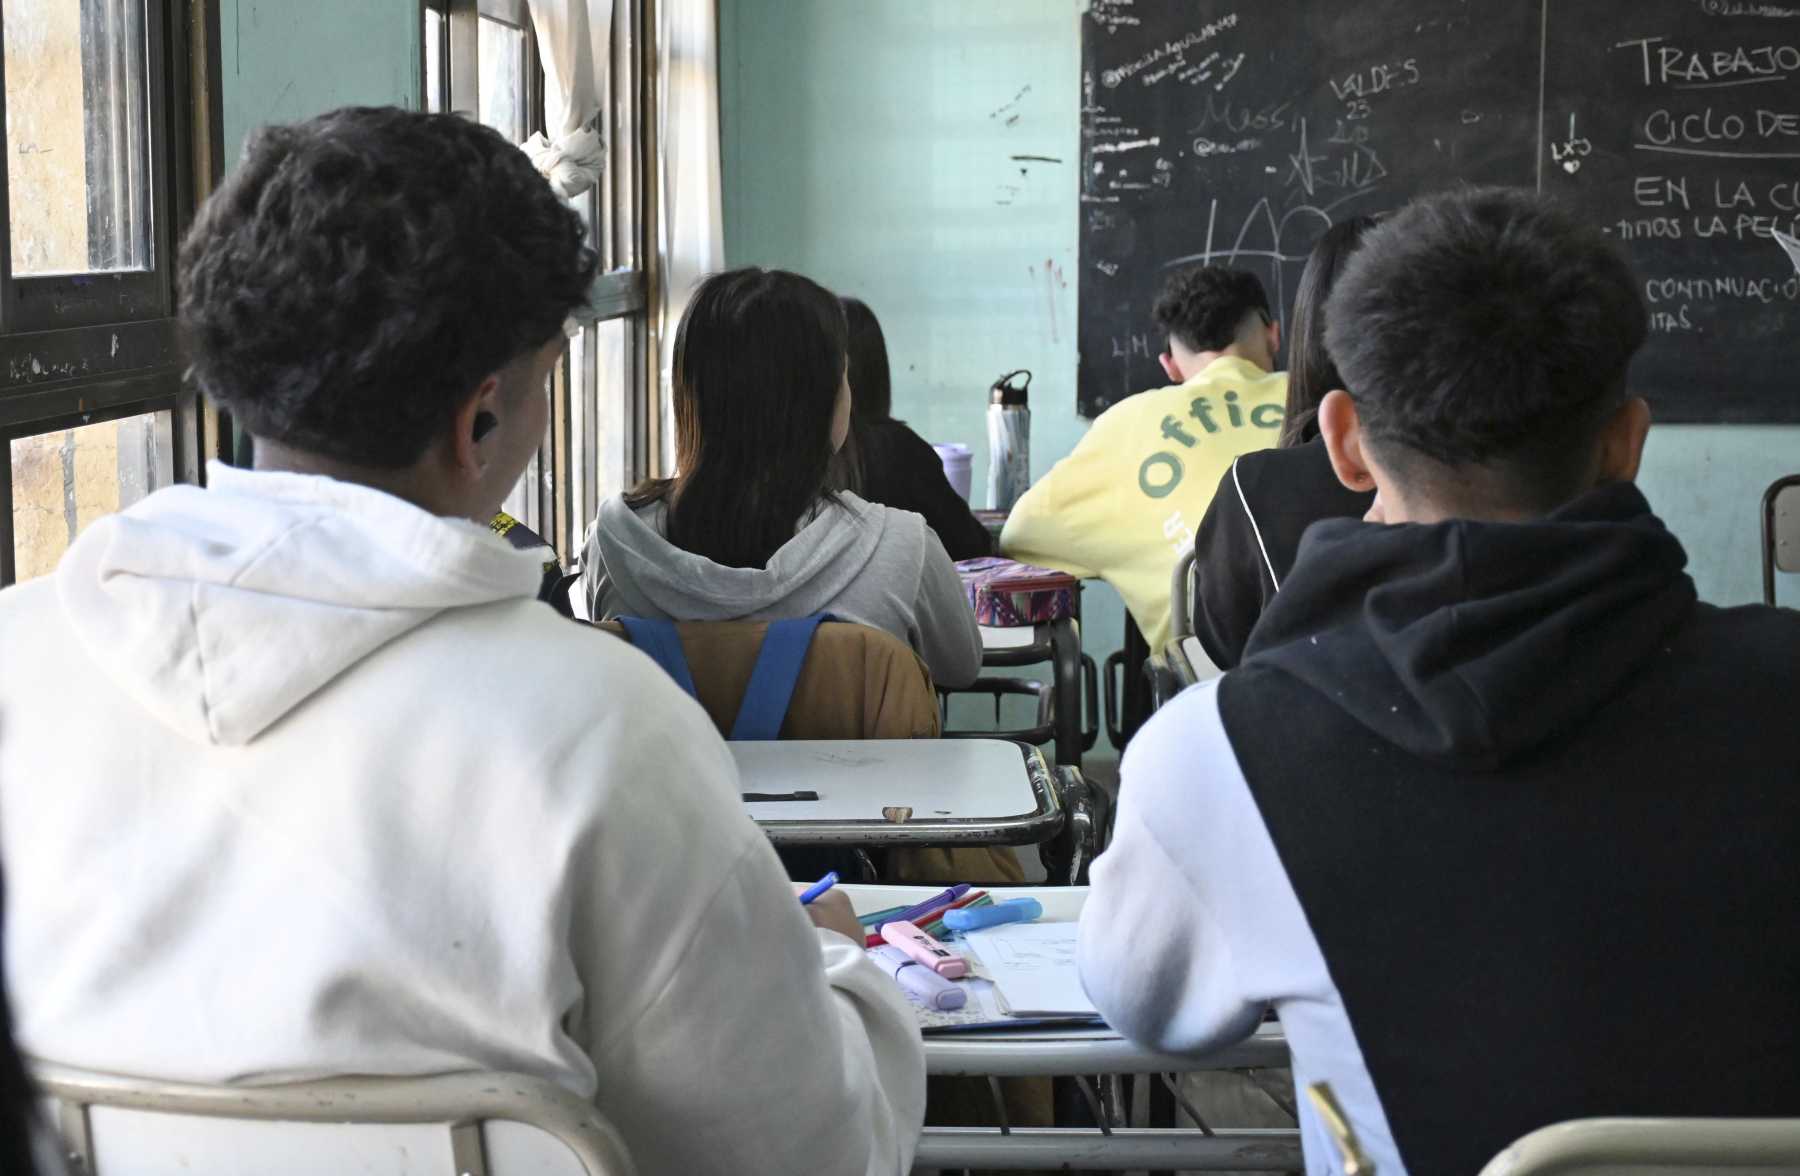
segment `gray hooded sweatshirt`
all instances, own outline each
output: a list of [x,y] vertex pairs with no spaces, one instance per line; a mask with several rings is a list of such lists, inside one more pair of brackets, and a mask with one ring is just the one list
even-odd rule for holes
[[604,502],[584,546],[584,586],[591,617],[601,621],[626,616],[687,621],[782,619],[826,612],[837,619],[881,629],[907,642],[923,658],[937,685],[953,688],[969,685],[979,673],[982,643],[964,588],[944,548],[919,515],[866,502],[843,492],[835,504],[827,502],[760,568],[732,568],[674,546],[665,538],[666,506],[658,501],[633,512],[621,495]]

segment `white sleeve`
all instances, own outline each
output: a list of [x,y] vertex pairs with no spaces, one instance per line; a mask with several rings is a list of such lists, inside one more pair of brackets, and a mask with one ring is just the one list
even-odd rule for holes
[[735,762],[699,707],[645,661],[643,678],[629,686],[639,705],[596,724],[589,738],[596,758],[584,775],[606,791],[568,914],[583,998],[565,1022],[595,1066],[597,1105],[623,1133],[641,1171],[696,1174],[889,1176],[909,1169],[925,1111],[924,1059],[916,1017],[898,988],[841,935],[816,929],[799,904],[772,847],[743,811]]
[[980,632],[963,583],[939,538],[926,526],[919,587],[914,613],[918,636],[917,647],[937,686],[954,689],[970,685],[980,673],[982,649]]
[[641,1171],[782,1176],[798,1172],[853,1176],[889,1176],[909,1170],[924,1116],[924,1055],[915,1016],[895,986],[847,938],[811,926],[766,843],[750,845],[719,887],[661,993],[629,1027],[614,1027],[593,1055],[599,1081],[598,1103],[625,1135]]
[[[1237,953],[1250,947],[1229,934],[1239,912],[1219,909],[1216,903],[1234,901],[1239,888],[1208,886],[1206,847],[1176,839],[1174,851],[1159,833],[1225,815],[1208,808],[1209,790],[1198,783],[1209,779],[1218,748],[1199,746],[1189,712],[1201,687],[1184,693],[1139,732],[1122,760],[1119,808],[1111,843],[1091,868],[1091,890],[1080,920],[1078,959],[1084,986],[1109,1025],[1128,1038],[1161,1052],[1195,1054],[1239,1040],[1256,1030],[1268,996],[1255,991],[1261,979]],[[1232,757],[1229,772],[1242,781]]]

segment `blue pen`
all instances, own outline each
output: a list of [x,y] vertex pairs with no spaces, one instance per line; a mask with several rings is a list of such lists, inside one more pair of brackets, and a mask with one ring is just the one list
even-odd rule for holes
[[799,902],[803,905],[809,905],[815,900],[839,882],[839,875],[833,871],[827,873],[823,878],[803,892],[799,897]]

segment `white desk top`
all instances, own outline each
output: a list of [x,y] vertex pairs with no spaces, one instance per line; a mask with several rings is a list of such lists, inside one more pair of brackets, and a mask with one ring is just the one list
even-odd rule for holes
[[747,803],[745,807],[754,821],[885,822],[883,807],[908,806],[915,822],[938,820],[993,820],[1022,817],[1038,812],[1040,806],[1027,761],[1018,744],[998,739],[923,739],[907,740],[734,742],[729,745],[738,764],[743,792],[782,793],[815,790],[820,800]]
[[978,626],[984,651],[999,651],[1028,648],[1034,644],[1037,638],[1037,626],[1031,625],[1001,627],[984,625]]

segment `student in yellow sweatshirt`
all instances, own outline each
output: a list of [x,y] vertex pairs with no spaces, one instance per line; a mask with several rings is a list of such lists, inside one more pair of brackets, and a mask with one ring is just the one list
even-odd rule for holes
[[1170,581],[1175,562],[1188,547],[1222,476],[1238,455],[1275,444],[1283,418],[1288,376],[1273,371],[1281,339],[1263,285],[1253,274],[1216,265],[1190,269],[1172,276],[1152,312],[1168,343],[1160,363],[1175,385],[1131,396],[1097,417],[1085,437],[1014,505],[1001,536],[1001,548],[1010,558],[1106,580],[1120,593],[1154,653],[1159,655],[1169,640]]

